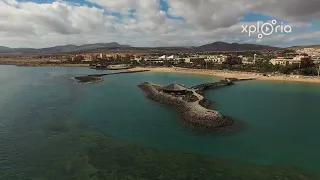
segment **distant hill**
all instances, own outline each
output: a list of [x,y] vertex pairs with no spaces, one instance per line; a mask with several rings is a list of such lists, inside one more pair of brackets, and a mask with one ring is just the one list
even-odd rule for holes
[[309,48],[320,49],[320,45],[306,45],[302,46],[293,46],[288,48],[288,49],[292,49],[297,50],[298,49]]
[[109,43],[100,43],[80,45],[81,46],[73,45],[69,45],[57,46],[45,48],[35,49],[37,48],[11,48],[0,46],[0,53],[3,54],[54,54],[77,53],[96,53],[108,51],[120,51],[143,52],[188,52],[211,51],[242,51],[265,50],[275,50],[281,48],[276,47],[254,44],[244,44],[220,42],[217,42],[196,47],[134,47],[127,45],[122,45],[116,42]]
[[0,53],[13,54],[53,54],[62,53],[81,52],[90,52],[94,51],[98,49],[102,50],[104,49],[125,48],[129,48],[132,46],[126,45],[122,45],[118,43],[114,42],[110,42],[112,43],[105,43],[87,44],[78,46],[76,45],[69,45],[57,46],[45,48],[38,48],[40,49],[32,48],[10,48],[2,46],[0,46]]
[[0,47],[0,53],[4,53],[9,52],[13,49],[7,47],[1,46]]
[[243,44],[235,43],[217,42],[213,42],[215,43],[203,45],[196,48],[197,51],[243,51],[262,50],[274,50],[279,49],[281,48],[269,46],[264,45],[252,44]]

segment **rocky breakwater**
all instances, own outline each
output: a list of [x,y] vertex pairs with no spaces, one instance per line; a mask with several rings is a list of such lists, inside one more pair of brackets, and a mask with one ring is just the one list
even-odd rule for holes
[[86,75],[88,76],[83,76],[75,77],[76,80],[78,80],[78,82],[83,83],[95,83],[102,82],[103,80],[103,76],[99,75]]
[[195,90],[197,93],[202,94],[203,94],[204,91],[210,89],[216,89],[222,87],[228,86],[230,85],[234,85],[232,84],[236,81],[239,81],[239,79],[231,78],[233,79],[227,78],[225,80],[217,81],[219,82],[206,83],[197,85],[190,88],[191,89]]
[[207,108],[202,106],[203,102],[207,100],[200,94],[196,92],[196,89],[192,89],[188,90],[188,92],[183,95],[175,95],[166,93],[162,91],[163,86],[146,82],[138,85],[141,89],[147,93],[147,97],[152,100],[157,102],[171,106],[178,110],[181,114],[181,118],[184,125],[189,128],[198,130],[221,131],[225,130],[225,129],[230,127],[234,122],[232,118],[224,116],[217,111],[213,110]]
[[97,74],[82,76],[75,77],[76,81],[77,79],[79,83],[94,83],[101,82],[103,81],[103,77],[106,76],[121,74],[127,74],[138,73],[147,72],[150,70],[141,70],[133,71],[127,70],[129,71],[124,71],[112,73],[102,74]]

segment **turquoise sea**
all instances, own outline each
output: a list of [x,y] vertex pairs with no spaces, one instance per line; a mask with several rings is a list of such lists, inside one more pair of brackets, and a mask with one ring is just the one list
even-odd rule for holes
[[303,83],[258,81],[238,82],[236,85],[206,92],[205,96],[215,103],[211,106],[225,115],[231,116],[245,124],[242,128],[231,133],[215,134],[202,134],[183,128],[179,120],[179,114],[173,109],[148,100],[137,85],[146,81],[162,84],[176,82],[188,86],[219,80],[211,76],[152,72],[106,76],[102,83],[92,84],[78,84],[71,78],[76,75],[84,75],[102,72],[87,68],[73,67],[30,67],[0,66],[0,178],[5,180],[82,179],[207,179],[227,180],[240,179],[246,180],[255,179],[319,179],[320,169],[320,110],[320,85]]

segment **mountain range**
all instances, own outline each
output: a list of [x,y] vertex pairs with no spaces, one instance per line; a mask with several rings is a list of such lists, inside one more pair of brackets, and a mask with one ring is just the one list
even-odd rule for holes
[[125,45],[121,45],[115,42],[110,42],[112,43],[105,43],[87,44],[78,46],[76,45],[69,45],[57,46],[45,48],[38,48],[40,49],[34,48],[12,48],[1,46],[0,47],[0,53],[13,54],[51,54],[62,53],[81,52],[88,52],[98,50],[109,49],[113,49],[120,48],[118,49],[125,48],[131,48],[131,46]]
[[275,50],[281,48],[269,46],[254,44],[242,44],[236,43],[216,42],[196,47],[134,47],[127,45],[122,45],[116,42],[112,42],[110,43],[102,43],[79,45],[80,46],[74,45],[69,45],[57,46],[45,48],[11,48],[3,46],[0,46],[0,54],[13,54],[17,55],[22,54],[55,54],[78,53],[95,53],[109,51],[127,51],[148,52],[164,52],[168,51],[173,52],[173,51],[186,52],[212,51],[243,51],[266,50]]

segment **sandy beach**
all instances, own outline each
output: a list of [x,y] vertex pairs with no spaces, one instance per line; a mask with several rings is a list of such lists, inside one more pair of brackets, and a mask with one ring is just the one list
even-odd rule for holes
[[269,76],[263,76],[263,74],[261,73],[242,72],[236,71],[231,71],[213,70],[199,69],[179,68],[173,67],[175,68],[160,67],[156,67],[158,68],[134,68],[134,70],[149,70],[153,72],[164,72],[185,73],[193,74],[210,75],[225,78],[257,78],[258,80],[275,81],[289,81],[294,82],[315,83],[320,83],[320,77],[311,77],[299,76],[293,75],[295,76],[287,75],[281,75],[273,76],[267,77]]
[[[182,73],[195,74],[206,75],[210,75],[223,78],[255,78],[259,80],[276,81],[289,81],[294,82],[315,83],[320,83],[320,77],[314,77],[316,76],[311,77],[294,75],[281,75],[263,76],[263,73],[242,72],[238,71],[218,70],[195,69],[174,67],[172,68],[166,67],[138,67],[130,70],[136,71],[143,70],[149,70],[153,72],[165,72]],[[48,61],[37,59],[30,60],[22,59],[16,60],[18,59],[0,59],[0,65],[10,65],[23,66],[27,66],[36,67],[41,66],[72,67],[89,67],[89,64],[68,64],[48,63]]]

